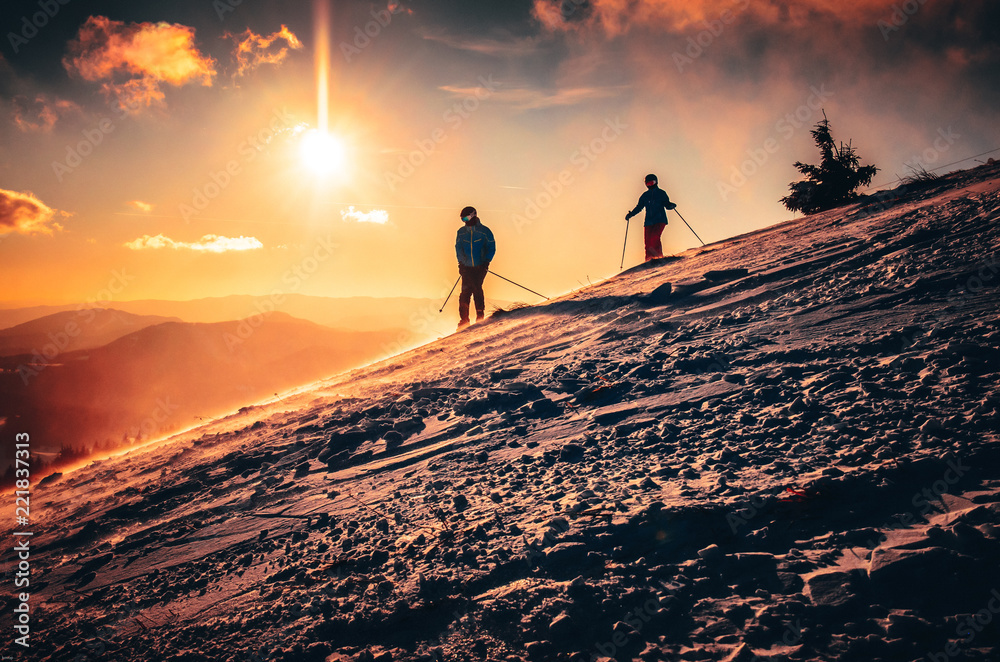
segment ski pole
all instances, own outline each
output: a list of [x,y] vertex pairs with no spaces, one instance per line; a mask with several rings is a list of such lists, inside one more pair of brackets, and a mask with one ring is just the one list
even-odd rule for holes
[[530,292],[547,300],[551,300],[548,297],[517,283],[497,274],[489,270],[488,273],[492,274],[506,281]]
[[627,219],[626,224],[625,239],[625,243],[623,247],[622,261],[621,262],[620,269],[623,269],[625,256],[627,245],[627,238],[630,220],[631,219]]
[[692,232],[701,243],[704,247],[706,244],[687,222],[676,208],[674,210],[685,224]]
[[453,286],[442,306],[438,313],[444,312],[443,310],[452,295],[458,284],[461,279],[461,274],[459,278]]

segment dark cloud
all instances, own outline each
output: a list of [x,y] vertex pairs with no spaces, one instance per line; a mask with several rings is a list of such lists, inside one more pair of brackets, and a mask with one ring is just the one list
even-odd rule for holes
[[465,0],[438,0],[432,3],[411,3],[415,14],[428,24],[438,26],[459,34],[490,36],[493,31],[508,32],[514,35],[521,35],[536,32],[537,28],[531,18],[532,0],[506,0],[502,2],[469,2]]
[[586,0],[587,18],[566,13],[576,0],[535,0],[532,13],[552,36],[564,35],[577,44],[577,51],[609,52],[625,39],[631,46],[624,60],[616,61],[625,78],[639,79],[656,94],[681,93],[696,103],[703,95],[736,97],[780,107],[789,103],[786,95],[774,91],[791,85],[801,89],[824,82],[837,89],[840,101],[857,100],[857,112],[872,112],[878,105],[900,108],[901,114],[932,116],[931,107],[938,106],[938,115],[956,114],[958,102],[981,116],[992,112],[1000,92],[1000,3],[989,0],[948,0],[902,3],[892,0],[863,0],[847,3],[807,0],[790,4],[782,0],[701,0],[679,3],[668,0]]
[[[944,0],[928,3],[900,3],[893,0],[861,0],[850,3],[831,3],[824,0],[804,0],[791,5],[781,0],[703,0],[681,3],[670,0],[584,0],[574,12],[577,0],[534,0],[533,15],[551,33],[572,33],[593,45],[622,34],[635,38],[653,35],[660,48],[647,48],[651,59],[673,51],[697,58],[725,54],[743,59],[743,73],[764,66],[778,76],[790,69],[823,73],[823,69],[840,71],[846,63],[860,73],[871,68],[896,70],[919,64],[922,57],[934,58],[959,72],[996,72],[1000,57],[1000,4],[989,0]],[[778,60],[790,65],[778,70],[771,68]],[[690,45],[692,39],[698,44],[689,49],[677,47]]]
[[14,233],[29,235],[34,234],[50,234],[63,228],[53,220],[58,215],[67,216],[66,212],[60,212],[51,208],[29,192],[18,192],[0,189],[0,235]]
[[53,99],[44,94],[38,93],[33,100],[20,94],[12,99],[12,117],[15,127],[21,132],[32,132],[47,133],[51,131],[61,117],[82,113],[81,108],[75,103],[71,101],[57,98]]

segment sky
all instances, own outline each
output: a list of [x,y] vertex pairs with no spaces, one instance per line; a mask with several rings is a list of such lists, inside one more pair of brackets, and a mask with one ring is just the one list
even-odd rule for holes
[[[707,243],[791,219],[778,201],[797,177],[793,162],[819,160],[808,130],[827,113],[836,138],[856,147],[864,162],[881,168],[874,184],[887,184],[919,167],[941,172],[977,164],[971,157],[1000,147],[1000,4],[983,0],[834,1],[740,0],[580,0],[313,2],[178,0],[173,3],[6,1],[0,23],[0,306],[146,299],[186,300],[227,294],[444,297],[458,275],[453,245],[461,208],[472,204],[498,241],[495,272],[552,297],[618,272],[625,233],[624,214],[636,204],[646,173],[656,173],[678,210]],[[675,213],[664,235],[665,252],[679,252],[698,243]],[[532,295],[494,278],[485,284],[490,298],[532,301]],[[640,218],[631,222],[625,263],[642,261]]]

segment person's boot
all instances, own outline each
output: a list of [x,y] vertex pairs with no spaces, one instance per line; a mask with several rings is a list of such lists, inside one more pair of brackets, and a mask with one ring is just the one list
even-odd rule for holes
[[476,321],[477,323],[482,322],[485,318],[485,311],[483,310],[477,310],[477,316]]
[[460,298],[459,305],[460,321],[458,325],[458,330],[461,330],[470,325],[469,312],[469,304],[467,300],[463,302]]

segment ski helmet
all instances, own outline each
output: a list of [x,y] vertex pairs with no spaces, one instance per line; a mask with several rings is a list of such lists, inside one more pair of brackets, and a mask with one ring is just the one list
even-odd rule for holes
[[658,180],[657,176],[654,174],[648,174],[645,178],[645,182],[647,186],[657,185]]
[[473,218],[477,217],[477,211],[473,206],[467,206],[462,209],[460,215],[463,221],[467,221]]

